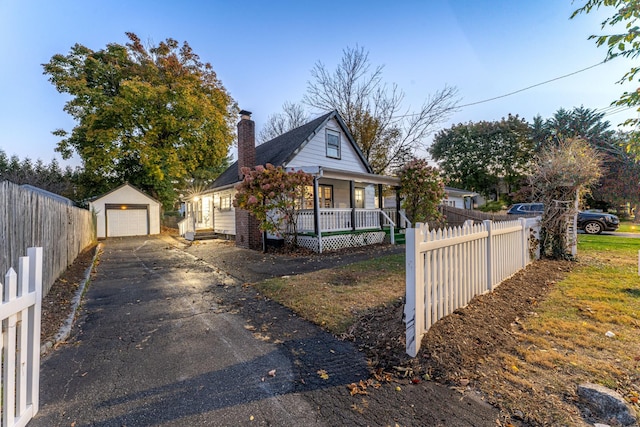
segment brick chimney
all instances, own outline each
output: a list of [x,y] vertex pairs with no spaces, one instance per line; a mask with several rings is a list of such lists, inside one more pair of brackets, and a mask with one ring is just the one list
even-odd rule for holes
[[[240,111],[241,118],[237,126],[238,140],[238,177],[240,181],[245,177],[240,170],[244,167],[252,168],[256,166],[255,131],[255,122],[251,120],[251,112],[244,110]],[[259,250],[262,246],[262,234],[259,228],[259,221],[251,214],[248,211],[236,208],[235,215],[236,234],[235,239],[236,246],[251,249]]]
[[256,166],[255,151],[255,122],[251,118],[252,113],[246,110],[241,110],[240,113],[241,118],[237,126],[238,142],[238,175],[239,179],[243,179],[243,175],[241,171],[242,167],[247,167],[252,168]]

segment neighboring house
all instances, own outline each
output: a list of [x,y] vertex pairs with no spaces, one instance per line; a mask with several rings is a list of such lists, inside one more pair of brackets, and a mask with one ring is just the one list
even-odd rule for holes
[[256,219],[245,211],[234,208],[235,187],[243,178],[241,168],[270,164],[292,170],[302,170],[314,176],[313,185],[309,187],[298,220],[298,244],[318,252],[346,247],[378,243],[385,239],[384,227],[394,226],[396,230],[401,214],[394,209],[384,209],[383,186],[398,187],[399,178],[374,174],[337,111],[325,114],[297,128],[255,147],[255,125],[250,117],[251,113],[243,110],[238,125],[238,160],[219,176],[210,189],[186,198],[186,216],[180,225],[182,234],[191,238],[199,230],[211,230],[219,235],[234,236],[238,246],[258,249],[263,245]]
[[[480,205],[482,201],[481,196],[477,193],[472,191],[459,189],[451,187],[445,186],[445,196],[443,199],[441,204],[462,209],[466,209],[471,210]],[[384,206],[389,208],[396,207],[396,195],[386,196],[384,200]]]
[[479,194],[475,192],[467,190],[459,189],[445,186],[445,192],[447,196],[443,201],[444,205],[462,209],[466,209],[470,210],[475,208],[474,207],[478,205]]
[[156,200],[129,184],[125,184],[89,202],[90,210],[96,213],[97,221],[97,238],[132,236],[160,234],[160,202]]

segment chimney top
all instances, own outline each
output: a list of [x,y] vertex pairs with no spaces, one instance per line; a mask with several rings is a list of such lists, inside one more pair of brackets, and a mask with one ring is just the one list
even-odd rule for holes
[[245,119],[249,120],[251,117],[252,112],[245,110],[241,110],[239,113],[241,117],[241,119]]

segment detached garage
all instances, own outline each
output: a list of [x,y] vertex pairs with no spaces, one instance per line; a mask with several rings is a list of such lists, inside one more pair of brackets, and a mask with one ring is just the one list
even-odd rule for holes
[[152,198],[129,184],[124,184],[90,203],[90,207],[97,215],[97,238],[132,236],[160,234],[160,202]]

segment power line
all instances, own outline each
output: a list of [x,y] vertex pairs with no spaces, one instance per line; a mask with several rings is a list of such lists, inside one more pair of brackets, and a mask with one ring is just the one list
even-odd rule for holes
[[[601,62],[573,72],[554,78],[513,91],[505,94],[482,100],[466,104],[451,107],[445,110],[455,110],[488,102],[507,97],[530,89],[550,83],[559,80],[563,79],[599,66],[605,63],[605,61],[601,61]],[[399,118],[410,117],[415,116],[421,113],[414,113],[412,114],[407,114],[403,115],[393,116],[393,118]]]
[[588,70],[596,67],[605,63],[605,60],[598,63],[571,73],[567,74],[551,79],[514,91],[501,95],[483,100],[479,101],[458,106],[455,108],[462,108],[480,104],[488,102],[510,96],[533,88],[553,82],[562,79],[566,78],[571,76]]

